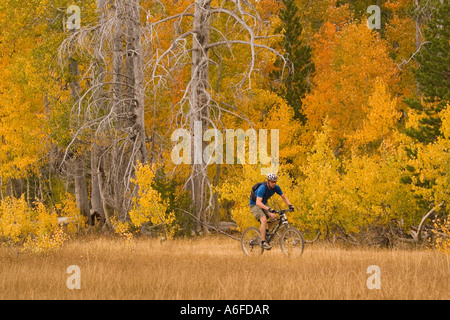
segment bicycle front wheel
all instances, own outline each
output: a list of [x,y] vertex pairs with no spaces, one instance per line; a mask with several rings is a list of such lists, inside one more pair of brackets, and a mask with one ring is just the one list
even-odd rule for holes
[[289,228],[285,230],[280,240],[281,248],[284,253],[289,257],[298,257],[303,253],[305,242],[302,235],[299,230],[293,227],[289,227]]
[[260,232],[258,228],[254,227],[250,227],[246,229],[245,229],[242,235],[241,240],[241,246],[245,254],[249,256],[256,256],[262,254],[263,250],[261,246],[261,241]]

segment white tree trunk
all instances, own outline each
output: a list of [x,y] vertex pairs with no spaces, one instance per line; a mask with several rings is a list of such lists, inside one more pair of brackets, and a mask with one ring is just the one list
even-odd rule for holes
[[[193,45],[191,71],[191,76],[190,109],[188,115],[192,137],[192,145],[191,150],[194,150],[194,154],[190,182],[190,189],[192,197],[192,202],[196,219],[196,231],[199,232],[202,227],[206,225],[206,215],[209,207],[207,193],[210,183],[207,173],[207,166],[203,159],[203,133],[208,127],[210,94],[208,93],[209,85],[209,50],[207,46],[209,43],[210,17],[211,13],[210,8],[210,0],[197,0],[195,4],[193,27]],[[195,123],[200,121],[202,125],[201,138],[194,135],[200,133],[195,131]],[[194,146],[196,138],[201,142],[202,150],[195,150]],[[208,231],[205,226],[203,231]]]

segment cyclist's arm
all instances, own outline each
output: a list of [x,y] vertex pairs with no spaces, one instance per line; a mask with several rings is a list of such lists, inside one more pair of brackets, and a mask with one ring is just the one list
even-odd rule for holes
[[290,205],[290,201],[289,200],[285,194],[282,194],[281,197],[286,204],[289,205]]
[[262,203],[262,197],[257,197],[256,200],[256,205],[261,208],[267,210],[271,209],[270,208]]

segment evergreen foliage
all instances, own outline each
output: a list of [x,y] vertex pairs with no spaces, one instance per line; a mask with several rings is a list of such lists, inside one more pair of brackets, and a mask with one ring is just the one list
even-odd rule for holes
[[[303,43],[301,36],[303,28],[301,24],[298,12],[298,8],[293,0],[283,0],[279,15],[281,22],[278,32],[284,33],[284,37],[280,44],[283,48],[285,57],[289,62],[289,74],[281,86],[275,90],[283,97],[294,110],[294,118],[305,124],[306,118],[302,110],[302,100],[310,88],[309,79],[313,74],[315,70],[314,65],[311,60],[311,49],[309,45]],[[282,70],[272,72],[272,78],[279,79],[282,75]],[[280,69],[282,63],[280,58],[274,65]]]

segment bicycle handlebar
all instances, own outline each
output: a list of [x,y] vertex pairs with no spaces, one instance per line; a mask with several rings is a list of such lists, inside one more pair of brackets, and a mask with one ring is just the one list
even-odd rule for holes
[[280,217],[275,219],[272,219],[268,220],[268,223],[272,223],[280,220],[281,219],[281,215],[286,214],[284,213],[295,211],[291,209],[282,209],[284,210],[275,211],[276,214],[280,215]]
[[278,215],[284,214],[288,212],[292,212],[294,210],[288,209],[282,209],[284,210],[275,211],[275,213],[280,214]]

